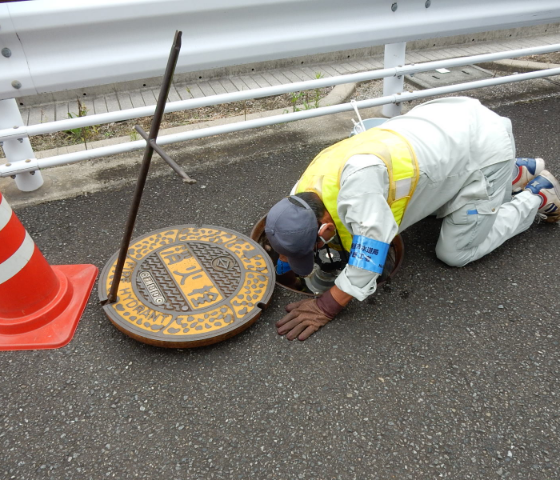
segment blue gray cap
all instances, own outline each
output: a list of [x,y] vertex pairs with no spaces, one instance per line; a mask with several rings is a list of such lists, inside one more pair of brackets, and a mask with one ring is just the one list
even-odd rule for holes
[[[297,275],[306,276],[312,272],[314,264],[314,248],[317,242],[318,224],[315,214],[307,203],[297,196],[291,196],[283,199],[271,208],[266,219],[265,232],[272,248],[278,253],[287,257],[291,268]],[[291,199],[298,203],[293,203]]]

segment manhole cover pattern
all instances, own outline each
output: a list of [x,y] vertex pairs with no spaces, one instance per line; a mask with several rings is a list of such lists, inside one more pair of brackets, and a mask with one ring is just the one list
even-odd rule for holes
[[[271,259],[261,246],[244,235],[220,227],[184,225],[151,232],[131,242],[119,286],[117,302],[103,308],[113,324],[123,332],[143,342],[162,346],[185,347],[209,344],[235,335],[253,323],[270,300],[274,286],[275,276]],[[118,256],[117,251],[103,269],[99,286],[99,296],[101,300],[106,299],[111,286]]]

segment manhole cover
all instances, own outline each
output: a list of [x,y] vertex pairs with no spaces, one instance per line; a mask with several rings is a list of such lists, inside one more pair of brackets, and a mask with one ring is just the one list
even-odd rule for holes
[[[109,319],[119,330],[141,342],[164,347],[180,348],[202,346],[222,341],[239,333],[254,323],[271,298],[275,282],[274,268],[271,259],[261,246],[249,238],[234,231],[212,226],[181,225],[151,232],[132,241],[129,248],[118,291],[118,300],[114,303],[103,307]],[[99,285],[99,300],[106,300],[110,289],[118,256],[117,251],[102,270]]]
[[446,69],[440,69],[441,72],[435,70],[417,73],[412,76],[406,74],[405,78],[407,82],[417,88],[424,89],[436,88],[449,85],[453,85],[491,78],[494,76],[493,73],[480,67],[473,65],[457,67]]

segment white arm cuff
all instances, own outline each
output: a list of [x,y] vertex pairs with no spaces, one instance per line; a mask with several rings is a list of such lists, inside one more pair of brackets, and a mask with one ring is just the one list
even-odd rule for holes
[[[361,301],[365,300],[370,295],[376,291],[377,285],[376,281],[379,275],[379,274],[350,266],[346,266],[339,276],[336,278],[335,283],[338,288],[348,294]],[[351,277],[352,281],[348,278]]]

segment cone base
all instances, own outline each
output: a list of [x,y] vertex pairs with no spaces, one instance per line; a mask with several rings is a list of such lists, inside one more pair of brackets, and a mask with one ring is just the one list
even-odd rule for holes
[[[56,349],[69,343],[73,336],[88,300],[98,273],[97,267],[89,264],[81,264],[77,265],[55,265],[51,266],[58,276],[64,276],[71,288],[71,298],[64,310],[57,315],[51,321],[52,311],[58,307],[54,305],[46,311],[41,310],[35,313],[37,324],[44,324],[33,330],[23,333],[0,334],[0,351],[21,350]],[[0,325],[5,322],[10,323],[14,319],[5,319],[0,316]]]

